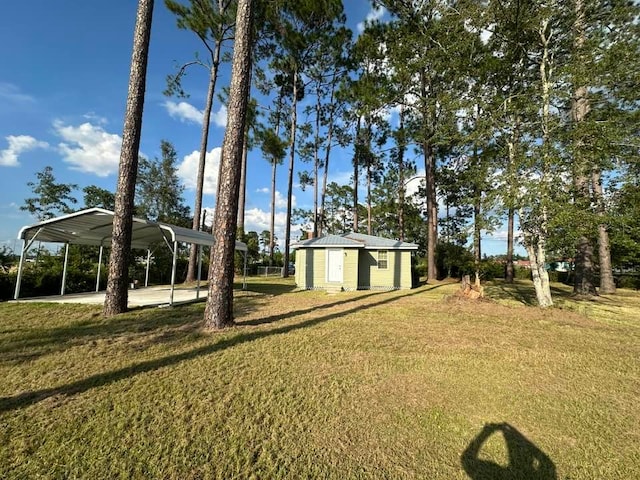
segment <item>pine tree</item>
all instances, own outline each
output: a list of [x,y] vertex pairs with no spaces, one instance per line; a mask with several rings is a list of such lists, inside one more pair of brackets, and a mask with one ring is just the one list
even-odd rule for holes
[[176,164],[177,160],[177,152],[169,141],[161,140],[161,159],[148,160],[142,157],[139,162],[138,179],[136,187],[136,214],[153,221],[170,223],[180,226],[187,227],[191,225],[191,220],[188,207],[184,203],[183,196],[184,188],[178,177]]
[[[182,65],[176,75],[169,75],[167,81],[168,85],[165,95],[172,95],[187,96],[182,87],[182,79],[189,67],[193,65],[205,66],[209,74],[209,81],[203,117],[194,210],[192,225],[192,230],[199,230],[201,226],[202,205],[205,165],[211,114],[221,60],[222,47],[233,39],[236,0],[190,0],[189,6],[174,0],[165,0],[166,7],[177,17],[177,24],[179,28],[193,31],[203,44],[209,56],[208,63],[198,58]],[[190,249],[190,253],[186,281],[191,282],[195,280],[197,264],[197,245],[193,244]]]
[[251,71],[252,29],[254,1],[250,0],[239,0],[236,19],[236,28],[229,99],[227,128],[225,132],[221,162],[218,196],[213,229],[215,241],[211,251],[209,273],[209,290],[204,316],[204,320],[206,328],[219,329],[233,325],[233,289],[235,244],[237,232],[237,213],[240,182],[240,170],[248,105]]
[[65,184],[57,183],[51,166],[46,166],[42,172],[36,172],[37,182],[28,182],[27,184],[31,189],[35,196],[30,198],[25,199],[25,204],[19,208],[28,212],[40,221],[51,219],[58,215],[71,213],[73,210],[71,205],[76,204],[77,200],[70,193],[79,187],[75,184]]
[[128,299],[128,280],[129,252],[131,244],[133,211],[140,139],[142,124],[147,64],[154,0],[139,0],[134,34],[133,49],[126,110],[124,124],[118,181],[116,193],[112,237],[112,247],[110,257],[108,279],[103,312],[106,317],[126,312]]

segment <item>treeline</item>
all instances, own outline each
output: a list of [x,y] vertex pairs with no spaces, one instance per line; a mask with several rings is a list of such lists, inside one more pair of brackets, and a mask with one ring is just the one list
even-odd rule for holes
[[[274,259],[276,170],[282,165],[287,167],[287,196],[283,264],[289,264],[292,221],[302,221],[314,235],[354,230],[416,242],[421,246],[428,281],[446,274],[437,254],[470,244],[476,276],[481,277],[481,237],[507,225],[505,277],[514,280],[514,246],[519,240],[528,252],[538,301],[543,306],[552,305],[547,267],[553,258],[571,259],[575,265],[574,291],[581,295],[615,292],[613,267],[630,268],[640,261],[640,170],[638,162],[638,87],[640,83],[640,7],[637,2],[602,0],[488,0],[484,2],[444,0],[421,1],[375,0],[372,5],[384,9],[380,20],[367,22],[357,36],[347,28],[342,0],[282,0],[241,3],[253,18],[251,31],[243,30],[242,45],[250,35],[251,57],[240,80],[252,79],[251,92],[257,99],[229,109],[230,118],[246,118],[236,225],[244,235],[244,187],[252,169],[247,166],[247,150],[258,148],[272,169],[271,224],[266,252]],[[230,60],[230,46],[236,46],[236,2],[165,1],[176,17],[178,28],[189,30],[202,42],[204,54],[187,60],[168,78],[166,95],[183,95],[184,73],[194,65],[206,66],[208,84],[196,197],[192,227],[201,229],[202,183],[211,107],[221,89],[217,82],[221,64]],[[292,196],[296,171],[300,185],[313,190],[313,209],[293,212]],[[155,217],[166,207],[156,202],[162,192],[154,192],[144,210]],[[351,180],[342,184],[329,182],[331,171],[351,170]],[[217,194],[233,200],[235,185],[223,184]],[[195,271],[192,253],[187,278]],[[184,218],[190,217],[178,208],[170,211]]]
[[[576,294],[614,293],[613,268],[639,264],[638,162],[639,6],[636,2],[593,0],[553,0],[538,2],[500,0],[483,2],[447,1],[412,2],[379,0],[372,3],[386,10],[381,21],[370,22],[356,38],[346,30],[341,1],[299,2],[296,8],[284,2],[275,24],[284,26],[268,45],[254,66],[263,93],[270,92],[272,113],[259,143],[273,167],[288,156],[290,176],[295,165],[309,165],[299,176],[300,185],[314,189],[314,208],[293,212],[315,234],[357,230],[418,242],[425,250],[428,280],[440,277],[436,255],[440,243],[470,244],[480,276],[481,237],[506,223],[506,279],[514,280],[513,256],[517,233],[529,256],[538,300],[543,307],[552,304],[547,269],[550,258],[569,258],[575,264],[574,287]],[[327,174],[336,144],[348,148],[352,172],[351,185],[327,184]],[[424,179],[417,193],[407,194],[417,173]]]

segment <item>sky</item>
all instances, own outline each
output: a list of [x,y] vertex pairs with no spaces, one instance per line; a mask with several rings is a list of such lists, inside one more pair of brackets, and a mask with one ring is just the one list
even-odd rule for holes
[[[27,183],[36,180],[36,173],[51,165],[57,182],[79,185],[74,195],[82,206],[82,188],[92,184],[115,192],[137,1],[121,0],[110,2],[85,2],[32,0],[28,2],[6,2],[0,21],[0,205],[0,243],[18,252],[21,246],[16,239],[20,228],[38,221],[19,208],[32,193]],[[169,140],[179,153],[178,173],[185,187],[184,202],[193,208],[195,183],[208,74],[204,68],[191,68],[184,82],[189,98],[165,97],[166,76],[176,72],[179,65],[191,60],[203,49],[194,34],[176,28],[175,19],[160,0],[155,0],[140,151],[147,158],[160,157],[160,140]],[[270,165],[255,148],[248,156],[247,190],[245,230],[261,232],[269,229],[270,187]],[[219,154],[226,122],[226,110],[216,98],[212,116],[203,206],[213,208]],[[373,10],[368,0],[348,0],[344,2],[348,25],[356,35],[362,30],[365,19],[385,19],[384,10]],[[351,181],[350,149],[333,151],[329,179],[343,185]],[[277,191],[276,236],[283,240],[286,203],[286,166],[278,170]],[[293,192],[295,208],[313,208],[312,190],[302,191],[297,185]],[[505,248],[503,231],[484,241],[483,249],[488,254],[503,252]],[[230,68],[224,66],[218,81],[219,88],[228,84]],[[292,228],[292,241],[301,234],[299,228]]]

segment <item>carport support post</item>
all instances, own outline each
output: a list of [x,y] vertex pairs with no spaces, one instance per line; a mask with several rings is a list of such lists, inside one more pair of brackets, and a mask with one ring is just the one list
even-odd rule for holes
[[147,251],[146,271],[145,276],[145,287],[148,287],[149,276],[150,264],[151,252],[149,248]]
[[65,252],[63,269],[62,280],[61,291],[60,295],[63,296],[65,293],[66,282],[67,270],[68,261],[69,247],[69,242],[65,243]]
[[29,241],[23,238],[23,246],[19,265],[18,274],[16,281],[16,287],[14,295],[14,300],[17,300],[19,296],[21,284],[23,268],[24,264],[24,258],[25,254],[32,245],[42,230],[43,228],[42,226]]
[[199,299],[200,287],[201,276],[202,260],[202,245],[198,245],[197,247],[198,251],[198,265],[197,282],[196,299]]
[[178,242],[174,240],[173,245],[173,255],[172,266],[171,283],[170,300],[169,305],[172,306],[173,304],[174,292],[176,272],[177,256],[178,246]]
[[24,263],[24,258],[27,247],[28,249],[26,240],[23,240],[23,245],[19,265],[14,296],[14,300],[18,300],[20,291],[23,269]]
[[101,245],[99,249],[99,255],[97,271],[96,284],[96,292],[99,292],[100,284],[100,278],[102,262],[103,250],[103,246]]

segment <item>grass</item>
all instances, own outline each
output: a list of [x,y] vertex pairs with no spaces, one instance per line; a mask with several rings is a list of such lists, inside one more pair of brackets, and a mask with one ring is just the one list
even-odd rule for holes
[[485,289],[496,301],[470,302],[452,296],[458,286],[444,283],[401,292],[354,292],[335,295],[295,291],[287,281],[250,279],[249,292],[238,292],[235,304],[238,326],[219,333],[201,331],[203,303],[167,309],[139,309],[111,319],[102,318],[99,307],[67,304],[0,304],[0,478],[168,478],[172,479],[395,478],[454,479],[458,478],[609,479],[640,478],[640,415],[640,294],[628,291],[592,302],[572,300],[562,286],[554,285],[558,307],[545,311],[525,305],[533,300],[530,284],[492,284]]

